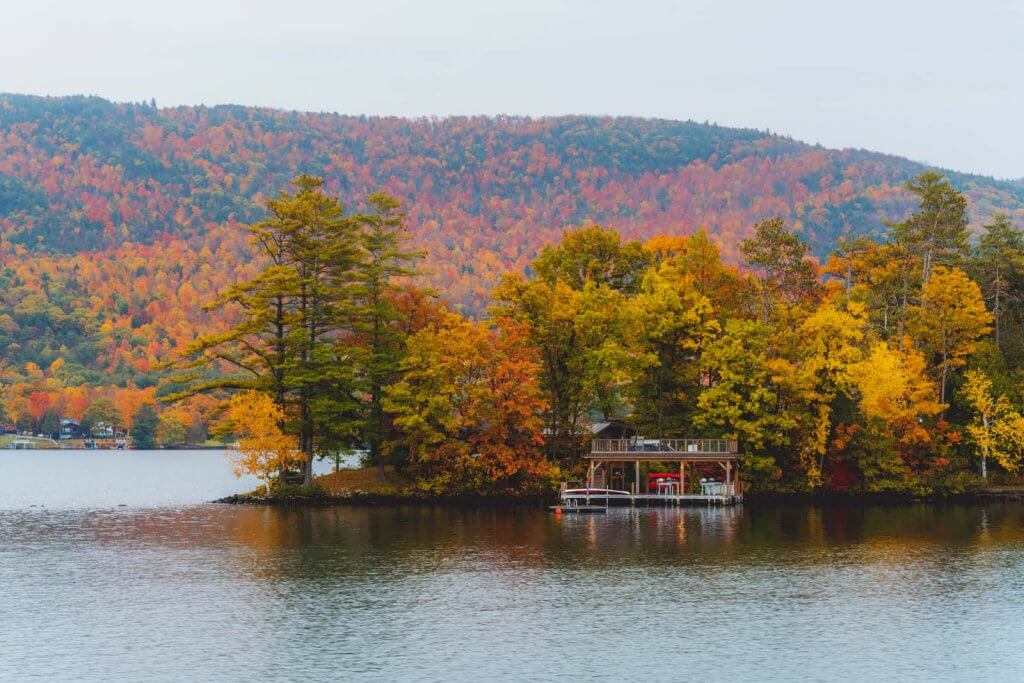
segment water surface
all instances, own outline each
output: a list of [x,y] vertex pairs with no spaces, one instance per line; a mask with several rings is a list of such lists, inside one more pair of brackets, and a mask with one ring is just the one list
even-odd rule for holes
[[[754,508],[618,509],[605,516],[556,516],[540,510],[452,510],[410,507],[279,509],[209,505],[203,501],[248,487],[232,477],[221,456],[205,452],[136,454],[99,466],[90,453],[56,461],[32,453],[0,455],[0,680],[550,680],[554,679],[751,680],[837,679],[1014,680],[1024,669],[1024,508],[1015,505],[842,508]],[[153,487],[152,499],[134,489]]]

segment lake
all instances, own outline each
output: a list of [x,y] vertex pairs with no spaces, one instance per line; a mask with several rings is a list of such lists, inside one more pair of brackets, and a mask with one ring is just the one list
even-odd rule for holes
[[616,509],[605,515],[557,517],[543,510],[403,508],[270,508],[212,505],[205,501],[253,487],[233,477],[221,452],[0,452],[0,680],[393,680],[677,680],[912,679],[971,680],[1020,679],[1024,667],[1024,507],[1018,505],[956,506]]

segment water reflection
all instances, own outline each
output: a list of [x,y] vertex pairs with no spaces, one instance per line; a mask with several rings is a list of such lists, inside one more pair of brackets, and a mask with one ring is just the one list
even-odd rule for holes
[[643,674],[651,678],[795,678],[1011,676],[1022,666],[1024,567],[1024,508],[1012,505],[960,506],[617,509],[606,515],[552,515],[540,510],[471,510],[411,507],[282,509],[202,505],[144,510],[17,510],[0,512],[0,679],[194,678],[217,679],[332,677],[407,679],[621,677]]

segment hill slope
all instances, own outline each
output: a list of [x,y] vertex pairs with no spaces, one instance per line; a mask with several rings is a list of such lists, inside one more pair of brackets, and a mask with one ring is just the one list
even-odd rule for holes
[[[875,232],[885,219],[901,219],[912,205],[900,185],[923,167],[909,160],[857,150],[829,150],[761,132],[674,121],[592,117],[399,119],[288,112],[233,106],[163,109],[83,97],[58,98],[0,95],[0,244],[3,260],[0,338],[7,362],[67,360],[75,367],[122,376],[147,372],[152,360],[202,325],[201,303],[210,292],[248,267],[245,242],[231,225],[260,218],[262,201],[300,171],[325,176],[329,190],[356,204],[370,192],[381,188],[407,201],[413,239],[428,252],[427,265],[437,289],[459,305],[479,310],[500,271],[525,268],[538,249],[569,226],[590,222],[614,226],[631,238],[666,232],[688,233],[705,224],[730,258],[756,221],[778,213],[806,236],[823,255],[841,234]],[[950,179],[970,196],[975,224],[997,210],[1024,215],[1024,185],[953,173]]]

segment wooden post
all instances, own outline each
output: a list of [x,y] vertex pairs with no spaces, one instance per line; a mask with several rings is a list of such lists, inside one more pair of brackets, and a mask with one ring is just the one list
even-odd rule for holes
[[639,495],[641,492],[640,466],[640,462],[638,459],[635,463],[635,479],[636,493]]
[[679,486],[679,495],[682,496],[685,490],[685,461],[681,460],[679,464],[680,477]]

